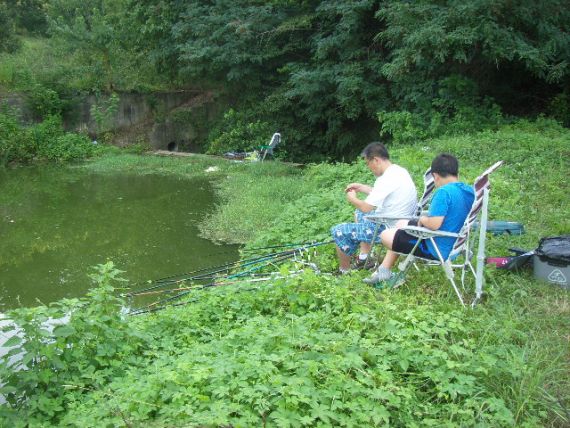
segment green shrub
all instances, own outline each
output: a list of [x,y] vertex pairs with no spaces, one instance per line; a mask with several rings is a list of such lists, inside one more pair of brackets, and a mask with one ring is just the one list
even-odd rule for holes
[[549,112],[551,116],[557,120],[566,127],[570,127],[570,97],[566,91],[555,96],[551,101],[549,105]]
[[20,125],[14,112],[9,110],[4,106],[0,111],[0,164],[4,164],[15,161],[28,161],[32,159],[35,153],[35,149],[33,141],[29,136],[29,132]]
[[378,113],[378,118],[381,124],[381,135],[391,137],[395,143],[411,143],[445,135],[458,135],[464,133],[471,133],[486,129],[492,129],[503,123],[504,119],[499,106],[494,103],[492,99],[481,97],[478,93],[478,89],[475,83],[469,79],[454,75],[441,80],[438,84],[438,96],[431,101],[431,105],[424,106],[423,110],[412,112],[404,110],[400,111],[383,111]]
[[210,154],[221,154],[232,151],[240,152],[253,150],[268,143],[273,131],[268,123],[257,120],[253,121],[242,114],[232,109],[225,113],[223,121],[219,128],[212,132],[209,138],[211,142],[207,151]]
[[61,116],[48,116],[43,122],[26,127],[20,124],[14,112],[5,111],[0,113],[0,163],[5,164],[11,162],[29,162],[35,159],[41,159],[55,161],[66,161],[82,159],[91,156],[95,153],[96,148],[85,135],[72,133],[65,133],[62,126]]
[[7,6],[4,2],[0,2],[0,52],[4,51],[10,53],[16,52],[20,47],[20,42],[15,34],[15,26],[9,10]]
[[90,156],[94,153],[95,147],[87,136],[79,134],[67,133],[56,138],[50,141],[45,145],[41,146],[38,151],[38,155],[42,158],[50,160],[65,161],[82,159]]
[[[96,267],[96,273],[90,275],[95,285],[82,300],[72,299],[54,303],[50,307],[24,308],[13,311],[8,314],[15,325],[4,330],[12,330],[16,327],[22,332],[2,344],[7,347],[14,346],[0,361],[0,376],[3,384],[0,390],[12,407],[19,407],[20,416],[26,415],[27,422],[33,425],[34,419],[42,425],[64,411],[71,401],[65,401],[75,394],[80,395],[92,388],[104,384],[124,370],[115,361],[136,361],[136,351],[142,342],[128,327],[128,321],[120,314],[126,302],[115,296],[115,282],[122,281],[119,276],[120,272],[111,262]],[[21,369],[15,369],[8,360],[15,355],[20,355]],[[14,416],[7,412],[7,418]]]
[[56,115],[61,115],[62,111],[63,103],[58,93],[54,90],[46,87],[40,84],[35,84],[32,89],[27,92],[27,100],[32,110],[38,117],[43,118]]

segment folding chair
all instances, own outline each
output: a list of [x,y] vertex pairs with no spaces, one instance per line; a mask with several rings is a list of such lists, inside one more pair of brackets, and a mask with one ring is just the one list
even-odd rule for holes
[[[456,284],[454,277],[454,269],[461,269],[461,282],[463,290],[465,290],[465,278],[468,268],[475,278],[475,297],[472,303],[472,308],[481,299],[483,287],[483,271],[485,263],[485,244],[487,224],[488,205],[490,185],[489,176],[492,172],[502,165],[504,161],[499,161],[481,174],[474,182],[475,199],[462,227],[458,233],[454,233],[428,229],[423,227],[407,226],[401,229],[418,239],[413,249],[399,265],[400,277],[404,276],[409,266],[419,260],[429,265],[442,267],[461,303],[465,307],[464,300]],[[434,260],[422,258],[412,254],[423,240],[429,240],[435,249],[438,259]],[[434,238],[439,237],[450,237],[455,238],[455,243],[448,257],[444,260]],[[479,215],[481,215],[479,233],[479,238],[476,270],[471,262],[473,255],[472,246],[473,248],[472,227]],[[457,258],[461,262],[454,262]]]
[[379,233],[380,226],[390,227],[393,226],[395,221],[400,220],[410,220],[419,218],[422,214],[427,209],[428,203],[432,195],[435,188],[434,178],[431,172],[431,167],[426,170],[423,177],[424,185],[424,190],[422,195],[418,202],[416,213],[412,216],[398,216],[400,217],[385,216],[374,214],[364,216],[365,219],[376,224],[373,234],[371,245],[373,245]]
[[272,157],[273,155],[273,151],[276,147],[281,141],[281,134],[279,133],[274,133],[272,137],[269,145],[260,147],[260,151],[262,152],[261,161],[263,161],[266,157],[269,153]]

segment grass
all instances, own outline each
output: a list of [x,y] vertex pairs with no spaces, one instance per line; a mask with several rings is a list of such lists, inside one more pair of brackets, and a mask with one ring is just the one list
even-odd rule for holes
[[[423,269],[410,275],[402,289],[378,292],[360,282],[366,273],[357,272],[341,277],[310,272],[254,287],[245,283],[193,294],[184,306],[125,321],[125,328],[142,342],[140,353],[123,357],[98,357],[108,369],[85,373],[62,386],[55,378],[38,396],[45,397],[38,408],[3,409],[5,420],[16,425],[94,426],[111,425],[144,426],[426,426],[561,427],[570,424],[570,298],[567,290],[534,280],[530,271],[515,273],[488,268],[486,272],[486,299],[474,310],[462,310],[442,271]],[[301,171],[274,163],[237,164],[209,157],[165,158],[110,153],[81,167],[94,171],[175,174],[184,177],[202,176],[209,167],[219,196],[217,210],[202,224],[203,232],[217,239],[232,239],[254,246],[327,239],[329,226],[352,217],[341,190],[348,181],[372,181],[363,164],[312,165]],[[459,156],[463,180],[469,182],[499,158],[506,164],[492,175],[490,219],[520,221],[526,226],[525,236],[488,236],[487,255],[506,255],[509,247],[535,248],[540,237],[568,233],[570,132],[550,122],[540,120],[502,127],[497,131],[445,138],[390,149],[394,161],[410,170],[418,181],[434,155],[444,150]],[[332,248],[323,249],[316,258],[323,271],[337,268]],[[113,380],[101,381],[103,374]]]

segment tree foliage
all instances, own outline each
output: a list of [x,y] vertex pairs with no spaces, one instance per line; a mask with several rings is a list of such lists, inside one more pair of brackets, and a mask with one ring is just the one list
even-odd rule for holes
[[[219,100],[240,113],[243,123],[263,122],[284,135],[283,149],[290,157],[317,160],[323,157],[339,158],[357,153],[365,143],[381,135],[401,142],[495,125],[505,115],[534,115],[546,111],[564,123],[569,123],[570,63],[570,11],[565,0],[464,0],[339,0],[334,2],[318,0],[192,0],[184,3],[177,0],[0,0],[0,4],[31,5],[29,10],[47,12],[51,35],[84,64],[82,74],[94,90],[139,89],[141,82],[167,82],[170,88],[201,88],[221,93]],[[0,19],[9,23],[0,30],[0,43],[24,21],[21,15],[3,13],[0,6]],[[219,130],[232,125],[220,116]]]
[[9,12],[6,4],[0,1],[0,52],[13,52],[18,49],[19,43],[15,35],[15,28],[13,19]]
[[[389,118],[391,113],[407,111],[414,116],[420,128],[443,129],[447,123],[470,120],[477,124],[483,116],[493,123],[498,107],[508,113],[528,114],[540,111],[570,83],[570,11],[562,0],[523,1],[519,2],[482,0],[458,1],[380,1],[376,0],[342,1],[278,0],[266,2],[251,0],[195,0],[185,4],[172,0],[131,1],[132,15],[142,30],[138,42],[156,64],[187,84],[197,83],[227,90],[255,118],[262,117],[286,134],[288,150],[298,156],[303,152],[337,156],[353,152],[378,132],[377,113]],[[435,113],[436,125],[431,122]]]

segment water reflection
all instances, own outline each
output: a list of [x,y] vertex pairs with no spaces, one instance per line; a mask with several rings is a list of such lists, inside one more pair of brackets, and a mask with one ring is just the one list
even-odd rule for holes
[[233,246],[218,246],[198,236],[197,225],[212,208],[214,201],[210,184],[204,180],[189,181],[167,176],[141,176],[134,174],[101,175],[88,173],[79,168],[43,167],[0,170],[0,291],[0,310],[49,302],[63,298],[82,296],[92,284],[87,275],[91,266],[111,260],[121,269],[127,271],[124,275],[132,284],[231,261],[237,259],[237,249]]

